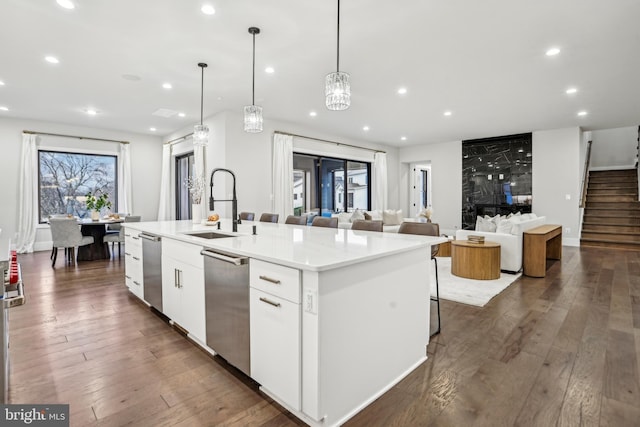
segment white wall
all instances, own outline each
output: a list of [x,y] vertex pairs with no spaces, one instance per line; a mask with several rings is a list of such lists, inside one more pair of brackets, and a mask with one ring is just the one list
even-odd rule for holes
[[[157,137],[85,127],[71,126],[49,122],[0,118],[0,144],[3,166],[0,170],[0,180],[3,184],[0,193],[4,205],[0,212],[0,226],[3,236],[8,236],[15,241],[18,219],[18,178],[20,167],[22,136],[22,130],[129,141],[132,172],[132,213],[142,216],[143,220],[156,220],[159,195],[158,183],[160,179],[161,167],[161,138]],[[119,144],[98,141],[63,138],[58,141],[53,137],[46,137],[45,141],[48,145],[64,143],[70,148],[106,151]],[[47,226],[38,226],[35,246],[37,250],[50,249],[50,233]]]
[[590,169],[594,170],[621,169],[629,169],[635,166],[637,150],[638,127],[634,126],[632,127],[626,127],[592,131],[592,141]]
[[[245,211],[253,212],[258,216],[264,212],[272,212],[272,184],[271,180],[272,158],[272,138],[275,130],[387,151],[389,207],[398,206],[397,159],[397,148],[358,140],[348,139],[334,135],[318,132],[305,126],[265,118],[263,132],[255,134],[243,132],[243,117],[240,113],[228,111],[208,118],[202,122],[209,126],[212,134],[209,146],[206,150],[206,175],[207,181],[214,167],[226,167],[235,173],[238,203],[238,212]],[[305,148],[316,153],[357,159],[362,150],[354,150],[347,147],[296,138],[296,146],[304,145]],[[230,204],[215,205],[215,211],[229,218],[231,211]],[[165,138],[165,142],[192,132],[190,126]],[[218,198],[218,187],[225,184],[225,176],[216,174],[214,192]],[[231,193],[231,179],[226,179],[226,195]],[[207,186],[207,201],[210,191]]]
[[546,216],[546,224],[560,224],[564,227],[563,232],[563,245],[574,246],[579,246],[580,211],[579,207],[581,182],[581,159],[580,155],[581,139],[581,130],[577,128],[571,128],[533,132],[532,139],[533,160],[532,169],[532,198],[534,212],[540,216]]
[[402,210],[409,215],[412,211],[411,207],[412,177],[411,165],[418,163],[431,163],[431,196],[433,213],[432,220],[440,226],[441,232],[453,234],[461,225],[462,193],[462,141],[455,141],[446,143],[418,145],[399,149],[399,172],[398,181],[399,205]]

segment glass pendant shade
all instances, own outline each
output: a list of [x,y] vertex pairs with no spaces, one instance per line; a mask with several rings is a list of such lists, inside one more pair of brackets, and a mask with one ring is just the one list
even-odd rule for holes
[[327,75],[325,84],[326,106],[329,110],[345,110],[349,108],[351,92],[350,87],[350,74],[343,72],[335,72]]
[[244,106],[244,131],[251,133],[258,133],[263,131],[263,122],[262,107],[254,105]]
[[193,146],[207,146],[208,144],[209,129],[207,125],[199,124],[194,126],[193,139]]

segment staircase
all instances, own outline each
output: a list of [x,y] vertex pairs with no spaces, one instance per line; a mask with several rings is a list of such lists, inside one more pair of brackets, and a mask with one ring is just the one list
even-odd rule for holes
[[635,169],[624,170],[590,171],[589,176],[581,239],[581,246],[613,248],[635,250],[640,250],[640,203],[638,199],[638,188],[637,173]]

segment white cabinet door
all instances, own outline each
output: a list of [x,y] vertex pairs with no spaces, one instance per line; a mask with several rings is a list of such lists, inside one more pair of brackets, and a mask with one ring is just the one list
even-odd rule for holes
[[179,323],[180,312],[181,308],[181,293],[179,287],[180,276],[178,263],[170,258],[162,257],[162,312],[168,317]]
[[251,376],[268,391],[295,410],[301,410],[301,354],[300,339],[300,305],[250,287]]
[[186,329],[196,338],[204,344],[206,343],[206,329],[205,306],[204,283],[204,270],[183,264],[179,267],[180,271],[180,280],[181,304],[180,320],[176,319],[180,325]]
[[163,313],[203,343],[206,343],[206,326],[204,295],[204,270],[163,255],[162,262],[162,293]]

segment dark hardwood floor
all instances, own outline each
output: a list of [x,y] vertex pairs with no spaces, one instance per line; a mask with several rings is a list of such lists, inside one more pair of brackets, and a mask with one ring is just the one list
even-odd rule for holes
[[[521,278],[482,309],[442,300],[443,332],[434,338],[428,348],[429,359],[394,388],[348,422],[347,426],[578,426],[639,426],[640,418],[640,252],[563,247],[563,259],[550,265],[545,279]],[[20,256],[28,299],[27,304],[10,310],[11,352],[10,403],[70,403],[71,425],[140,426],[275,426],[302,425],[299,421],[258,391],[257,385],[218,358],[209,357],[126,291],[123,278],[124,260],[81,262],[79,266],[63,266],[62,261],[52,270],[48,251]]]

